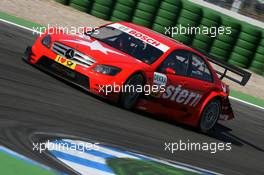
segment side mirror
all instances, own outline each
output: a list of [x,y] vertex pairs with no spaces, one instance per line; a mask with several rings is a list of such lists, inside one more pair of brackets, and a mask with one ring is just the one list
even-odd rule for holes
[[175,75],[176,73],[176,71],[171,68],[166,68],[165,71],[166,74],[170,74]]

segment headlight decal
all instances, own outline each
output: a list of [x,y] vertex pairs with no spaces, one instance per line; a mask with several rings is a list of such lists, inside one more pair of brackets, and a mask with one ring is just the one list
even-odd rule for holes
[[121,69],[117,67],[106,65],[98,64],[100,65],[98,65],[93,69],[95,72],[102,73],[102,74],[114,76],[115,75],[121,71]]
[[41,41],[41,42],[45,47],[50,48],[51,44],[51,38],[49,34],[45,36]]

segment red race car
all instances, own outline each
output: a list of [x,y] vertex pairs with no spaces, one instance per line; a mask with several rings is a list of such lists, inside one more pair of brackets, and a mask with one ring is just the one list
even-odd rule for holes
[[[212,58],[166,36],[162,35],[144,27],[125,22],[106,24],[92,31],[73,35],[65,34],[62,32],[46,33],[38,38],[32,47],[27,48],[23,57],[25,61],[74,84],[91,92],[112,100],[118,103],[123,107],[127,109],[136,108],[155,114],[172,118],[180,122],[200,128],[202,132],[207,132],[213,128],[219,119],[229,120],[234,117],[228,97],[229,93],[229,87],[220,80],[225,77],[238,83],[245,85],[249,79],[251,74],[243,70]],[[217,70],[213,68],[209,61],[223,69],[223,71]],[[233,77],[228,75],[228,71],[237,75]],[[235,79],[240,75],[240,80]]]

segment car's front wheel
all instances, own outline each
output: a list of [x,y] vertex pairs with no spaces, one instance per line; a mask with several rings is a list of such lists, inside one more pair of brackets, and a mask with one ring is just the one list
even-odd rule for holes
[[215,99],[216,100],[213,100],[206,105],[203,111],[200,119],[199,126],[200,130],[204,133],[206,133],[213,129],[217,123],[218,120],[220,115],[221,109],[221,105],[219,100]]
[[[133,108],[136,104],[142,92],[138,91],[138,86],[142,86],[143,86],[144,82],[144,78],[143,75],[139,74],[134,74],[136,75],[133,75],[128,79],[124,85],[124,92],[121,92],[120,98],[119,100],[119,104],[123,107],[127,109],[129,109]],[[143,87],[141,87],[142,90]]]

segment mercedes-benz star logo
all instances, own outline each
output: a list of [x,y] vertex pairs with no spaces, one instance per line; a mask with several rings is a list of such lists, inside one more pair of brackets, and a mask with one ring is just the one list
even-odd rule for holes
[[67,50],[66,50],[65,54],[64,54],[66,58],[70,59],[74,59],[73,58],[75,54],[75,53],[73,49],[69,49]]

